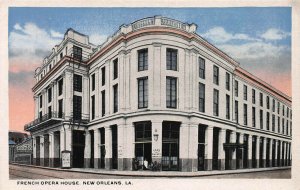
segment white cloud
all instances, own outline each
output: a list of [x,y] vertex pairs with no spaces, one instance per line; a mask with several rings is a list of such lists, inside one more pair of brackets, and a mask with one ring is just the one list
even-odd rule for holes
[[23,30],[23,29],[20,25],[19,23],[18,23],[14,25],[14,29],[17,30]]
[[202,34],[202,36],[211,40],[216,43],[224,43],[233,40],[238,40],[255,41],[260,41],[259,39],[255,39],[250,37],[246,34],[238,33],[237,34],[233,34],[228,32],[222,27],[217,26],[217,27],[212,28],[206,32],[207,33]]
[[248,42],[250,43],[240,44],[227,44],[219,45],[218,47],[227,53],[232,57],[235,59],[259,59],[265,57],[277,57],[285,53],[288,48],[288,47],[281,45],[274,45],[270,43],[258,42]]
[[95,34],[96,33],[92,34],[89,36],[89,41],[94,44],[97,45],[99,45],[106,41],[106,40],[108,36],[107,35]]
[[268,29],[265,33],[263,33],[260,37],[266,40],[281,40],[289,36],[291,34],[289,33],[278,29],[272,28]]
[[60,33],[53,30],[50,30],[51,37],[58,38],[63,38],[64,35]]

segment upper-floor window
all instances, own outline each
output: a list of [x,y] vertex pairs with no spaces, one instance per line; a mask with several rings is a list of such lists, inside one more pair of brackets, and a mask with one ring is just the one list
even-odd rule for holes
[[199,83],[199,111],[201,112],[205,112],[205,84],[201,83]]
[[214,88],[213,95],[213,115],[215,116],[219,116],[219,91],[215,89]]
[[203,79],[205,79],[205,59],[204,59],[200,57],[199,58],[198,60],[199,64],[199,77]]
[[267,96],[266,99],[266,103],[267,109],[270,109],[270,103],[269,96]]
[[217,85],[219,85],[219,67],[218,67],[214,65],[213,68],[213,83]]
[[273,99],[272,102],[272,111],[275,112],[275,99]]
[[76,120],[81,120],[82,106],[82,98],[83,97],[79,96],[74,95],[73,98],[73,119]]
[[148,106],[148,78],[146,77],[142,77],[144,78],[139,78],[138,81],[138,108],[147,108]]
[[91,78],[91,82],[92,84],[91,83],[92,89],[90,90],[94,91],[95,89],[95,74],[96,73],[92,74]]
[[244,100],[247,100],[247,86],[245,84],[243,89],[244,95]]
[[118,112],[118,84],[115,84],[113,87],[113,111],[114,113]]
[[238,97],[238,82],[239,81],[235,80],[235,87],[234,85],[235,91],[235,96]]
[[142,50],[138,50],[138,71],[141,71],[148,70],[148,49],[140,49]]
[[82,76],[80,75],[74,74],[74,76],[73,87],[74,91],[82,92]]
[[77,46],[73,46],[73,58],[79,61],[83,60],[82,59],[82,48],[81,48]]
[[41,94],[39,98],[40,102],[40,108],[42,108],[43,104],[43,96]]
[[226,72],[226,90],[230,90],[230,74]]
[[260,93],[260,106],[263,107],[263,93]]
[[91,107],[92,105],[91,110],[91,118],[92,120],[95,119],[95,96],[94,94],[91,98],[91,105],[92,103]]
[[287,106],[287,119],[289,116],[289,108]]
[[113,79],[119,78],[118,77],[118,59],[115,59],[113,62]]
[[50,63],[49,68],[49,72],[51,70],[52,66]]
[[177,106],[177,78],[173,77],[166,77],[166,104],[167,108],[176,108]]
[[278,100],[277,105],[277,113],[280,114],[280,102]]
[[58,100],[58,117],[61,118],[63,117],[63,99],[59,99],[61,100]]
[[105,67],[102,67],[101,70],[102,82],[102,86],[106,85],[105,84]]
[[252,127],[256,127],[256,108],[254,107],[252,107]]
[[276,115],[272,114],[272,130],[274,133],[275,129],[275,116]]
[[63,57],[63,53],[60,53],[60,59],[64,58]]
[[167,70],[172,70],[177,71],[177,62],[178,50],[169,48],[167,48],[166,53],[166,58]]
[[243,109],[244,113],[244,125],[247,125],[248,124],[247,119],[247,114],[248,116],[247,111],[248,113],[247,108],[247,104],[244,104],[244,108],[243,106],[244,110]]
[[269,130],[270,130],[270,114],[268,111],[266,114],[266,129]]
[[280,117],[279,115],[277,119],[278,123],[277,121],[278,128],[278,132],[279,134],[281,130],[280,129]]
[[63,79],[60,79],[58,83],[58,94],[59,96],[62,95],[63,89]]
[[282,109],[282,115],[285,116],[285,106],[283,104]]
[[236,123],[238,123],[239,119],[238,120],[239,116],[239,112],[238,109],[239,111],[238,105],[238,101],[235,101],[235,115]]
[[102,110],[102,116],[106,115],[105,114],[105,106],[106,108],[105,103],[106,103],[105,100],[105,90],[104,90],[102,91],[101,92],[101,96],[102,102],[101,100]]
[[230,119],[230,96],[226,94],[226,119]]
[[263,129],[263,110],[260,110],[260,129]]
[[48,88],[48,102],[49,104],[52,100],[52,88]]
[[255,89],[252,89],[252,104],[255,104],[256,102],[256,93]]
[[285,132],[285,124],[284,126],[285,122],[284,118],[282,118],[282,134],[286,133]]

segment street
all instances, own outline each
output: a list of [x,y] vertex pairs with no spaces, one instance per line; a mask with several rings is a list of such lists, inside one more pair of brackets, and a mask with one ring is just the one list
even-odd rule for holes
[[[83,173],[72,171],[62,171],[52,170],[40,168],[21,166],[15,165],[9,165],[9,178],[14,180],[21,179],[132,179],[155,178],[171,178],[169,177],[156,177],[134,176],[125,176],[109,175],[97,174],[87,173]],[[240,178],[257,179],[268,179],[266,178],[275,179],[287,179],[291,178],[291,169],[285,169],[281,170],[277,170],[258,172],[245,173],[227,174],[218,175],[204,176],[191,177],[191,178],[216,179]],[[182,178],[180,177],[170,177],[173,178]]]

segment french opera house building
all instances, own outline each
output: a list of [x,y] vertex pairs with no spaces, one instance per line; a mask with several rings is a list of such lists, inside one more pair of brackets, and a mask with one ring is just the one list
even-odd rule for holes
[[[31,133],[33,138],[33,164],[46,167],[97,168],[101,170],[136,170],[149,169],[155,165],[157,170],[194,172],[204,170],[228,170],[291,166],[292,121],[291,98],[240,67],[239,63],[195,33],[198,26],[159,16],[155,16],[135,21],[127,25],[123,25],[101,45],[95,45],[89,42],[89,37],[71,29],[67,30],[61,43],[54,47],[51,54],[45,58],[42,64],[35,72],[36,83],[33,87],[35,107],[34,120],[24,126],[25,130]],[[148,169],[143,166],[145,159],[150,164]]]

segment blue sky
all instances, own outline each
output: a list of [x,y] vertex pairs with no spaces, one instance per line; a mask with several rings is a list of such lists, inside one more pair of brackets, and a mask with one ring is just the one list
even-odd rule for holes
[[25,118],[24,113],[34,113],[31,89],[34,83],[34,70],[41,65],[44,57],[50,54],[52,48],[61,42],[63,35],[68,28],[72,28],[82,33],[89,35],[92,43],[99,45],[105,41],[108,36],[113,34],[123,24],[128,24],[141,18],[159,15],[198,25],[197,33],[217,47],[239,62],[241,66],[260,78],[274,86],[289,95],[291,94],[291,7],[286,7],[258,8],[254,7],[240,8],[46,8],[10,7],[9,12],[9,74],[10,96],[10,115],[17,116],[11,119],[11,128],[18,128],[31,119],[27,118],[30,114]]

